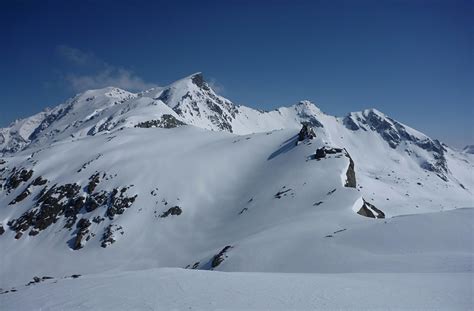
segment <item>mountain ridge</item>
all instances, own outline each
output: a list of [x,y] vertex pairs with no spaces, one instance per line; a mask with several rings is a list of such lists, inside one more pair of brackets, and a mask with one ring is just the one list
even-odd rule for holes
[[[317,119],[318,115],[324,114],[313,102],[306,100],[302,100],[294,105],[282,107],[267,111],[259,110],[241,105],[237,105],[225,98],[216,94],[204,79],[202,73],[198,72],[163,87],[157,87],[137,93],[132,93],[112,86],[99,89],[85,91],[74,96],[64,103],[52,108],[48,108],[30,117],[14,121],[7,127],[0,129],[0,153],[8,153],[20,151],[35,143],[39,136],[48,136],[55,139],[61,139],[69,136],[60,134],[64,131],[69,135],[80,136],[84,134],[68,130],[65,125],[54,128],[54,122],[65,117],[70,110],[77,110],[82,107],[83,120],[69,120],[69,125],[76,126],[78,121],[82,123],[88,123],[108,110],[113,114],[118,112],[110,108],[119,104],[128,111],[139,108],[134,117],[141,122],[150,121],[155,116],[159,118],[163,114],[171,114],[179,120],[188,124],[211,130],[222,130],[241,135],[268,131],[284,128],[298,128],[301,122],[309,122],[312,126],[323,127]],[[114,119],[110,114],[98,122],[91,124],[85,134],[93,135],[105,130],[109,131],[121,126],[134,127],[138,121],[132,119],[132,123],[116,122],[112,125],[107,123],[107,119]],[[366,114],[374,114],[393,121],[384,114],[372,108],[357,112],[350,112],[347,116],[340,118],[348,128],[360,127],[353,122],[353,116],[358,116]],[[144,109],[146,105],[155,105],[159,107],[155,109]],[[169,107],[174,113],[164,107],[161,103]],[[120,111],[121,116],[128,112]],[[418,132],[419,136],[429,137]],[[149,113],[149,117],[141,115]],[[76,116],[78,111],[72,111]]]

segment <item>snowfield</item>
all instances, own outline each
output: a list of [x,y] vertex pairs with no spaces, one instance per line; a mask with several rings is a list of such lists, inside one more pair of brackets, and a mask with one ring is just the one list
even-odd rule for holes
[[467,152],[459,152],[373,109],[352,113],[342,118],[327,115],[307,100],[266,113],[237,105],[214,93],[198,73],[167,86],[136,94],[115,88],[87,91],[59,106],[45,111],[0,130],[0,310],[131,309],[420,309],[468,310],[473,308],[474,217],[474,156]]
[[63,279],[25,288],[21,292],[1,296],[0,305],[5,310],[177,310],[356,310],[472,310],[472,273],[416,273],[402,274],[378,273],[303,274],[226,272],[213,272],[164,268],[147,270],[97,274],[76,279]]

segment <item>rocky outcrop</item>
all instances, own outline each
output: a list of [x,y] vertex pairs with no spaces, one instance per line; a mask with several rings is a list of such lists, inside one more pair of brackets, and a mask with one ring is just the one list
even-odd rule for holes
[[9,205],[13,205],[22,201],[28,197],[32,192],[34,188],[32,187],[45,185],[48,181],[41,176],[39,176],[32,182],[16,197],[9,203]]
[[105,248],[116,242],[115,236],[115,232],[119,232],[122,236],[124,233],[123,228],[120,226],[112,224],[110,224],[104,231],[104,233],[101,240],[101,247]]
[[173,128],[178,127],[183,125],[187,125],[184,122],[180,121],[173,116],[169,114],[163,114],[160,120],[152,120],[141,122],[135,125],[136,128]]
[[98,207],[106,205],[109,197],[109,195],[106,191],[102,191],[100,192],[92,193],[91,195],[87,197],[85,204],[85,209],[87,212],[91,212],[98,208]]
[[[137,195],[131,196],[125,194],[130,187],[116,188],[109,192],[104,190],[98,192],[94,192],[100,180],[100,173],[95,173],[90,177],[87,186],[82,189],[80,185],[75,183],[60,185],[54,185],[49,189],[46,185],[39,194],[34,199],[35,207],[23,213],[19,218],[10,220],[7,224],[16,234],[15,238],[18,239],[29,229],[29,236],[35,236],[62,218],[65,220],[64,228],[71,229],[76,225],[77,232],[75,238],[70,245],[72,249],[78,249],[82,247],[85,241],[89,240],[93,234],[90,234],[88,229],[91,224],[88,218],[83,218],[77,222],[78,215],[82,212],[90,213],[100,207],[105,207],[104,216],[112,219],[117,215],[121,214],[134,203]],[[48,180],[41,178],[37,178],[29,185],[45,185]],[[104,220],[102,216],[97,216],[92,220],[98,224]],[[22,199],[23,195],[30,192],[27,187],[15,200]]]
[[100,181],[100,173],[96,173],[89,177],[89,182],[86,188],[87,193],[92,194],[99,183]]
[[5,230],[2,224],[0,224],[0,235],[2,235],[5,231]]
[[385,218],[385,214],[380,210],[378,209],[373,205],[363,200],[363,204],[362,206],[357,213],[360,215],[367,217],[374,218]]
[[82,248],[84,246],[85,242],[89,240],[91,237],[91,235],[89,235],[89,228],[91,224],[91,223],[88,219],[82,218],[78,221],[78,222],[76,226],[77,228],[77,233],[74,241],[72,246],[73,250],[77,250]]
[[108,206],[106,211],[106,215],[109,219],[113,219],[115,215],[120,215],[128,208],[133,204],[137,196],[138,195],[132,196],[126,196],[125,194],[129,187],[122,187],[119,192],[118,188],[114,188],[111,194],[110,198],[110,202]]
[[211,265],[212,268],[215,268],[221,264],[227,257],[226,253],[229,250],[234,247],[227,245],[216,255],[212,258]]
[[66,184],[59,186],[55,185],[50,190],[43,189],[43,190],[36,202],[37,207],[26,212],[17,219],[11,220],[8,224],[10,228],[18,233],[27,231],[31,226],[32,230],[29,235],[35,235],[39,232],[47,228],[58,220],[60,216],[65,215],[74,223],[78,211],[82,205],[84,198],[78,195],[79,194],[80,186],[76,184]]
[[40,186],[45,185],[48,181],[48,180],[43,178],[42,176],[38,176],[31,184],[33,186]]
[[170,208],[159,216],[162,218],[163,218],[167,217],[171,215],[177,215],[175,216],[181,215],[182,211],[182,210],[179,206],[175,206]]
[[355,165],[353,160],[347,151],[344,148],[345,152],[345,156],[348,157],[349,161],[349,165],[347,170],[346,173],[346,181],[344,185],[346,187],[356,188],[357,185],[355,171]]
[[301,141],[308,140],[316,138],[316,135],[312,127],[307,123],[303,123],[302,126],[302,127],[298,135],[298,141]]
[[31,193],[30,187],[28,187],[23,191],[15,198],[9,203],[9,205],[13,205],[19,202],[20,202],[30,195]]
[[9,177],[8,177],[4,186],[4,189],[9,193],[13,190],[17,188],[21,183],[26,182],[31,178],[33,174],[33,170],[29,170],[22,168],[19,169],[13,168],[12,172]]
[[329,154],[335,154],[342,153],[344,149],[332,147],[328,147],[324,146],[325,147],[319,148],[317,149],[315,155],[314,154],[314,159],[319,160],[324,158]]

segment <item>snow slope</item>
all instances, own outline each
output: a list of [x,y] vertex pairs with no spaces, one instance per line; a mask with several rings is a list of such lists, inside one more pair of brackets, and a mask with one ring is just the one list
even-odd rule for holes
[[343,274],[299,274],[233,273],[197,271],[174,269],[154,269],[150,270],[111,273],[105,273],[72,279],[48,280],[41,284],[19,289],[16,293],[0,296],[0,305],[6,310],[182,310],[353,310],[468,310],[472,308],[472,273],[425,273],[403,274],[357,273]]
[[[215,280],[216,291],[226,274],[156,269],[166,267],[239,272],[229,277],[236,286],[255,281],[262,287],[283,276],[251,275],[240,272],[307,273],[360,273],[371,281],[359,283],[352,274],[343,277],[355,289],[353,296],[367,297],[368,284],[393,280],[395,290],[415,278],[416,273],[429,273],[419,284],[427,287],[427,295],[406,302],[416,307],[420,302],[428,308],[434,304],[426,299],[444,288],[429,283],[434,279],[456,286],[464,284],[473,271],[473,158],[471,154],[459,152],[373,109],[352,113],[342,118],[327,115],[308,101],[266,112],[236,105],[215,93],[198,73],[167,86],[135,94],[115,88],[88,91],[59,106],[13,124],[0,131],[2,154],[0,161],[0,289],[0,304],[13,305],[15,295],[31,297],[24,305],[46,303],[38,300],[55,280],[77,291],[116,278],[118,284],[143,281],[148,273],[160,278],[164,275],[186,279],[196,277]],[[338,307],[333,297],[339,288],[337,275],[296,276],[293,283],[307,277],[309,283],[333,282],[325,293],[315,293],[314,300],[328,294],[328,307]],[[462,308],[469,304],[463,290],[457,296],[443,295],[438,301]],[[69,305],[58,297],[62,292],[56,289],[52,297],[55,303],[44,308],[82,308],[79,299]],[[54,276],[38,285],[13,292],[35,277]],[[104,289],[90,296],[100,306],[113,307],[99,297],[110,294]],[[316,138],[298,136],[302,122],[314,131]],[[253,305],[272,308],[273,299],[256,297]],[[72,274],[88,275],[87,279],[61,280]],[[285,292],[290,284],[276,284],[275,293]],[[322,302],[306,300],[300,306],[310,308]],[[299,293],[289,291],[289,299],[300,299]],[[411,273],[404,278],[383,273]],[[364,306],[377,308],[382,300]],[[170,302],[159,305],[163,308],[176,306]],[[461,297],[461,303],[455,305],[453,297]],[[126,305],[134,306],[134,302],[121,300]],[[225,299],[215,301],[219,307]]]

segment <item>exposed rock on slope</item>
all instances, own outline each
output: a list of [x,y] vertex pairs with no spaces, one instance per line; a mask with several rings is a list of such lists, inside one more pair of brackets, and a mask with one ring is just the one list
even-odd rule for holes
[[303,123],[302,126],[302,127],[298,135],[298,141],[303,141],[308,139],[312,139],[316,138],[316,135],[314,131],[311,126],[307,123]]
[[347,151],[345,149],[345,156],[348,157],[349,161],[349,165],[347,170],[346,173],[346,181],[344,186],[347,187],[349,187],[356,188],[357,186],[355,171],[355,165],[353,160]]
[[140,128],[150,128],[154,127],[167,128],[172,128],[180,126],[185,125],[185,123],[178,120],[173,116],[168,114],[165,114],[161,116],[161,120],[151,120],[138,123],[135,127]]
[[349,129],[353,131],[374,131],[380,135],[387,143],[391,148],[396,149],[403,146],[405,152],[409,155],[421,156],[417,149],[413,148],[413,145],[425,151],[430,153],[430,157],[420,162],[419,166],[426,170],[436,173],[442,180],[447,181],[449,172],[447,161],[445,157],[446,148],[437,140],[433,140],[425,135],[398,122],[392,119],[375,109],[368,109],[361,112],[351,113],[343,119],[343,124]]
[[[95,212],[100,206],[102,215],[112,220],[118,215],[123,214],[125,210],[131,206],[137,197],[137,195],[131,196],[127,195],[127,191],[130,187],[115,188],[110,192],[102,190],[97,192],[94,191],[100,182],[100,172],[90,176],[88,184],[84,187],[77,183],[70,183],[62,185],[55,184],[49,188],[45,186],[33,199],[34,204],[32,208],[23,213],[20,217],[11,219],[8,223],[9,228],[16,232],[16,238],[19,239],[24,233],[30,229],[29,236],[35,236],[54,224],[59,221],[63,221],[63,227],[71,231],[75,224],[77,233],[70,247],[76,250],[82,248],[87,240],[96,234],[90,232],[91,221],[87,218],[82,218],[77,222],[78,215],[82,215],[90,217],[94,216],[93,222],[100,224],[104,219]],[[32,193],[32,186],[45,185],[48,181],[39,176],[16,197],[9,205],[15,205],[22,201]],[[20,173],[21,176],[25,175]]]
[[380,210],[378,209],[373,205],[363,200],[363,204],[362,206],[357,213],[363,216],[373,218],[385,218],[385,214]]

